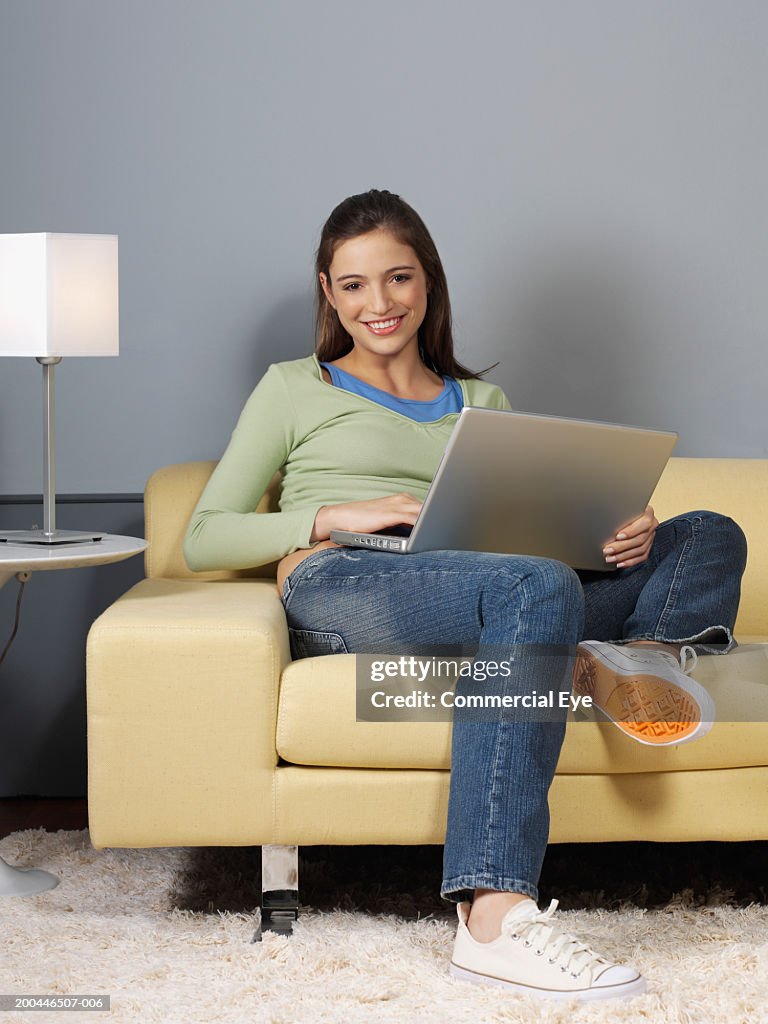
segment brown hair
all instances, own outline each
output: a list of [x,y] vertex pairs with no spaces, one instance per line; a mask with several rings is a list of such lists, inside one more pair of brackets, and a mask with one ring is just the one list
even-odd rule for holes
[[397,195],[385,190],[373,190],[349,197],[335,207],[322,229],[320,241],[316,254],[316,353],[319,361],[334,361],[352,350],[352,338],[344,329],[334,308],[328,301],[319,278],[320,272],[324,273],[330,285],[329,268],[338,245],[347,240],[380,229],[387,229],[403,244],[408,245],[414,250],[425,273],[428,285],[427,310],[419,331],[419,350],[423,362],[440,375],[468,379],[476,379],[493,367],[476,373],[460,364],[454,357],[451,312],[446,277],[435,245],[423,221],[413,208]]

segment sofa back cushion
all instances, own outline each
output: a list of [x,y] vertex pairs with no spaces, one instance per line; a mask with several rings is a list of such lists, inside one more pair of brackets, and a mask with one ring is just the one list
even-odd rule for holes
[[768,530],[764,511],[768,506],[768,459],[708,458],[672,458],[668,464],[650,501],[660,521],[688,511],[709,510],[729,516],[741,526],[747,538],[748,552],[747,568],[743,580],[741,601],[735,629],[738,639],[768,640]]
[[[710,510],[729,515],[740,524],[747,537],[749,549],[748,564],[743,584],[741,605],[736,631],[739,636],[764,636],[768,634],[768,530],[765,524],[765,510],[768,506],[768,459],[728,459],[674,458],[669,461],[651,501],[660,521],[685,511]],[[183,538],[195,506],[216,463],[211,461],[171,465],[152,474],[145,492],[146,539],[150,542],[145,556],[146,576],[181,579],[224,580],[246,578],[275,578],[276,563],[243,570],[196,573],[187,568],[182,549]],[[276,474],[255,512],[278,511],[280,475]]]
[[[193,512],[203,490],[216,465],[215,461],[177,464],[165,467],[155,472],[148,481],[145,491],[144,509],[145,513],[145,536],[149,543],[145,556],[145,570],[147,577],[220,581],[247,578],[276,578],[276,562],[249,569],[206,572],[193,572],[187,566],[182,549],[184,537]],[[276,473],[267,491],[255,509],[258,513],[279,511],[278,504],[281,475]]]

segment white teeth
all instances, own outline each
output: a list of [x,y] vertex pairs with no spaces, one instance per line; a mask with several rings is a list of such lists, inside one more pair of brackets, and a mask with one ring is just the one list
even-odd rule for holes
[[386,329],[395,325],[395,324],[402,318],[398,317],[393,319],[385,321],[379,322],[368,322],[368,326],[374,329]]

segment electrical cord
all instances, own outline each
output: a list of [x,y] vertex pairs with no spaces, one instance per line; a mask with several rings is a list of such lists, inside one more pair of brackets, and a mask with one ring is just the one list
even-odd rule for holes
[[12,633],[5,647],[0,655],[0,666],[7,655],[18,630],[20,618],[20,608],[25,586],[31,574],[28,572],[20,572],[15,575],[19,583],[19,590],[16,605],[15,621]]

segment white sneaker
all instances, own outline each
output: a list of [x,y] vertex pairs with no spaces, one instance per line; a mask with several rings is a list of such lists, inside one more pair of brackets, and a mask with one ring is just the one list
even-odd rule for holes
[[593,641],[585,641],[578,645],[573,677],[574,692],[581,696],[591,696],[594,704],[626,734],[641,743],[654,746],[679,744],[700,738],[710,731],[716,715],[714,702],[708,692],[698,683],[687,675],[695,666],[697,658],[695,651],[689,646],[682,646],[680,664],[672,653],[655,648],[620,645]]
[[467,926],[470,903],[457,903],[458,928],[450,971],[455,978],[473,983],[502,987],[539,998],[588,1001],[616,998],[629,998],[642,994],[646,988],[645,979],[632,968],[615,965],[564,931],[552,920],[559,901],[553,899],[546,912],[540,912],[534,900],[525,899],[506,914],[501,923],[501,934],[495,940],[486,943],[475,941]]

